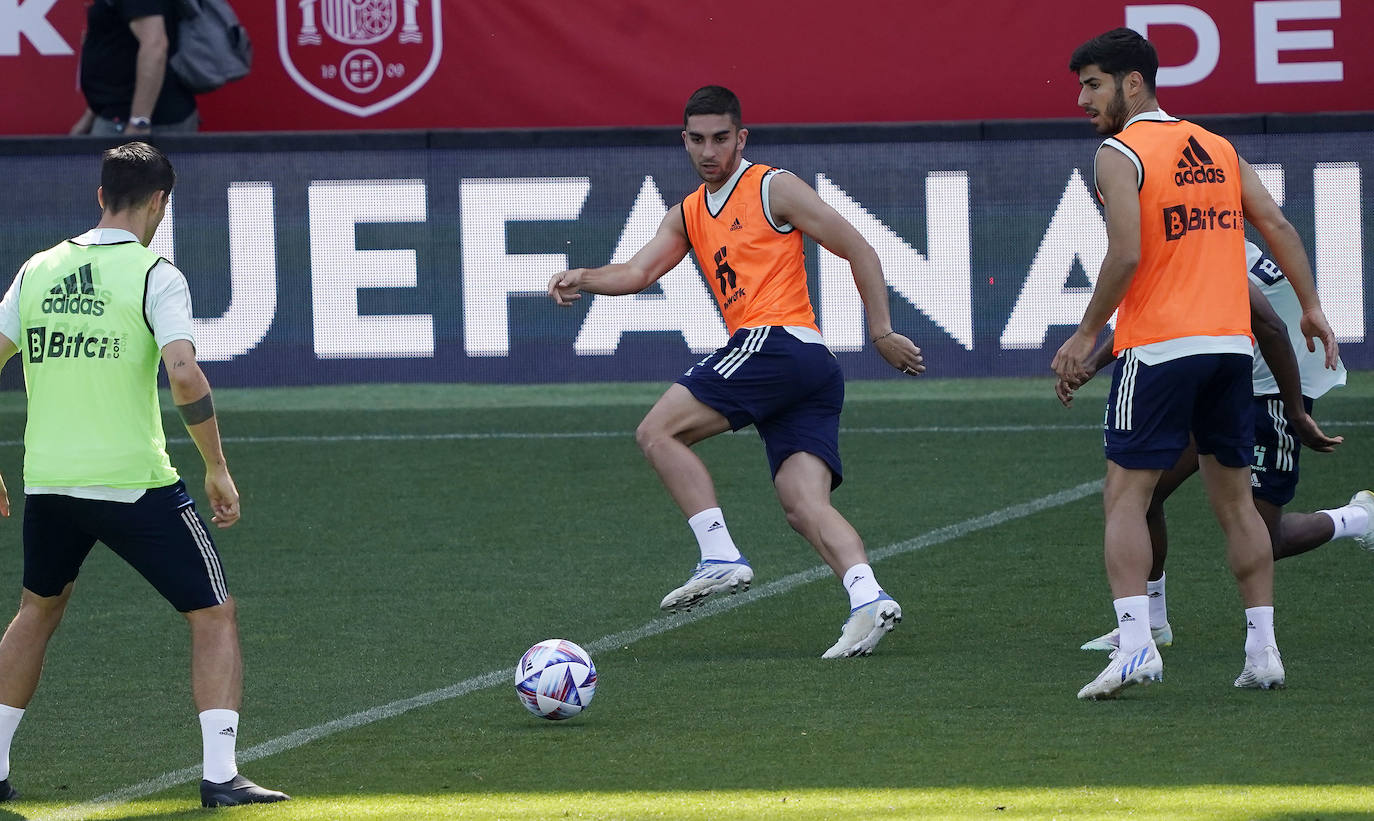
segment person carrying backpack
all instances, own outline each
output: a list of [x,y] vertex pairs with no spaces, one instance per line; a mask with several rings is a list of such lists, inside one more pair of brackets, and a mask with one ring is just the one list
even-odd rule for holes
[[91,0],[81,55],[80,86],[88,107],[69,133],[102,135],[195,132],[201,123],[194,95],[210,92],[224,83],[246,75],[251,61],[251,43],[226,0]]

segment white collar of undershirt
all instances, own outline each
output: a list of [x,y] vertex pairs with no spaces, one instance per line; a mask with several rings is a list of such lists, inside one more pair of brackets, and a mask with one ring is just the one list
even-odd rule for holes
[[707,190],[706,195],[708,208],[712,214],[718,214],[744,172],[752,164],[747,160],[741,158],[739,165],[727,182],[714,192]]
[[1157,110],[1143,112],[1134,116],[1128,120],[1123,129],[1138,121],[1150,121],[1171,122],[1177,120],[1169,115],[1162,109],[1155,109]]
[[79,245],[87,246],[92,245],[104,245],[115,244],[133,241],[137,243],[138,239],[134,234],[124,229],[112,228],[93,228],[70,240]]

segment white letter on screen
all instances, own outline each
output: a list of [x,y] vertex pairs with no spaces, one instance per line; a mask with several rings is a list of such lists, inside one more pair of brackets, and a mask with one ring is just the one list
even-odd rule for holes
[[1341,82],[1343,78],[1343,63],[1339,61],[1309,62],[1279,62],[1279,51],[1331,50],[1334,45],[1333,31],[1329,29],[1316,29],[1279,31],[1279,21],[1337,19],[1341,17],[1340,0],[1267,0],[1254,3],[1255,56],[1256,82],[1261,84],[1315,82]]
[[[275,318],[277,299],[274,194],[271,182],[232,182],[227,192],[229,249],[230,299],[226,312],[218,317],[192,318],[196,357],[202,361],[227,361],[250,352],[264,339]],[[175,198],[174,194],[149,248],[175,265]],[[189,277],[193,281],[198,271],[191,270]]]
[[[968,176],[966,171],[932,171],[927,174],[925,189],[928,257],[924,256],[822,173],[815,178],[819,196],[850,222],[878,253],[889,287],[917,308],[967,350],[973,350]],[[864,311],[848,263],[821,247],[818,251],[820,329],[833,351],[860,351],[867,341]]]
[[360,288],[414,288],[418,282],[416,252],[412,249],[360,250],[356,248],[356,224],[422,222],[426,220],[426,183],[422,180],[313,181],[308,191],[314,325],[314,351],[320,359],[432,357],[435,346],[432,315],[359,315],[357,293]]
[[1002,349],[1034,349],[1043,346],[1049,327],[1079,324],[1091,297],[1091,288],[1066,286],[1076,257],[1091,282],[1095,283],[1107,250],[1106,225],[1079,170],[1075,167],[1036,254],[1000,341]]
[[1149,38],[1148,28],[1152,25],[1178,25],[1188,28],[1197,40],[1197,51],[1189,62],[1176,66],[1159,66],[1156,79],[1158,87],[1172,87],[1192,85],[1207,78],[1216,67],[1220,57],[1220,36],[1215,21],[1205,12],[1193,6],[1177,4],[1165,5],[1134,5],[1125,7],[1126,21],[1124,26],[1139,33],[1142,37]]
[[463,179],[460,184],[464,345],[468,356],[508,356],[510,351],[508,297],[513,294],[546,294],[550,277],[568,268],[567,254],[507,254],[506,224],[513,221],[556,220],[577,220],[590,189],[589,177],[502,179]]

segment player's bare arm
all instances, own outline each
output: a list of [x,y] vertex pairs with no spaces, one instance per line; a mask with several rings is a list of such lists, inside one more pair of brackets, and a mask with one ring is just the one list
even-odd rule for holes
[[1335,336],[1322,310],[1316,289],[1314,275],[1300,237],[1296,230],[1288,221],[1251,166],[1244,159],[1239,160],[1242,189],[1242,205],[1246,221],[1259,230],[1275,260],[1293,287],[1303,309],[1300,328],[1307,339],[1309,351],[1315,351],[1315,340],[1320,340],[1324,346],[1326,368],[1336,370],[1339,353]]
[[769,191],[769,207],[776,221],[789,223],[831,252],[849,262],[856,286],[866,311],[869,338],[886,362],[905,373],[918,374],[925,370],[920,349],[908,338],[894,331],[891,324],[888,300],[888,288],[877,253],[852,224],[821,199],[812,188],[791,173],[779,173],[772,178]]
[[[4,366],[18,351],[16,343],[0,333],[0,371],[3,371]],[[11,513],[11,508],[7,490],[2,478],[0,478],[0,516],[9,517]]]
[[1087,363],[1097,338],[1124,297],[1134,277],[1141,255],[1140,228],[1140,206],[1135,165],[1121,151],[1105,146],[1099,149],[1096,161],[1097,186],[1103,197],[1108,239],[1108,248],[1091,299],[1077,330],[1061,347],[1052,360],[1051,367],[1062,379],[1086,381]]
[[231,527],[241,516],[239,493],[227,467],[208,381],[195,358],[194,346],[189,340],[179,339],[168,343],[162,350],[162,357],[173,399],[187,429],[205,464],[205,489],[213,511],[212,520],[219,528]]
[[1062,405],[1067,408],[1071,407],[1074,395],[1077,389],[1090,380],[1116,358],[1113,353],[1114,343],[1114,333],[1109,333],[1085,362],[1085,372],[1079,376],[1071,378],[1060,377],[1056,381],[1055,392]]
[[1273,308],[1258,286],[1249,282],[1249,300],[1251,312],[1251,327],[1261,354],[1273,375],[1281,397],[1287,419],[1293,426],[1303,445],[1317,452],[1331,452],[1343,441],[1343,437],[1328,437],[1306,411],[1303,399],[1300,368],[1290,340],[1286,324]]
[[689,251],[690,247],[683,221],[681,204],[677,204],[668,211],[653,237],[628,262],[612,264],[591,269],[583,268],[568,270],[555,275],[549,280],[548,295],[562,308],[581,298],[581,291],[605,295],[620,295],[637,293],[647,288],[678,264]]

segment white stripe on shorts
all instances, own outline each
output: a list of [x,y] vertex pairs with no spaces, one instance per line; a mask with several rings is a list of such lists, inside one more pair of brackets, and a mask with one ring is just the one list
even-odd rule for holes
[[727,354],[714,368],[724,378],[728,378],[754,353],[761,350],[772,326],[763,326],[751,329],[740,347]]
[[1129,349],[1124,352],[1122,366],[1123,370],[1116,397],[1115,420],[1114,429],[1124,431],[1132,430],[1133,420],[1133,402],[1136,378],[1139,366],[1139,361],[1133,349]]
[[1296,444],[1294,439],[1287,431],[1287,425],[1283,410],[1283,404],[1281,400],[1270,399],[1266,402],[1268,413],[1277,436],[1278,446],[1275,462],[1275,466],[1277,470],[1289,472],[1293,471],[1293,456]]
[[227,588],[218,556],[200,518],[196,515],[192,507],[188,506],[181,511],[181,517],[188,530],[197,544],[207,571],[207,575],[218,604],[224,603],[228,597]]

